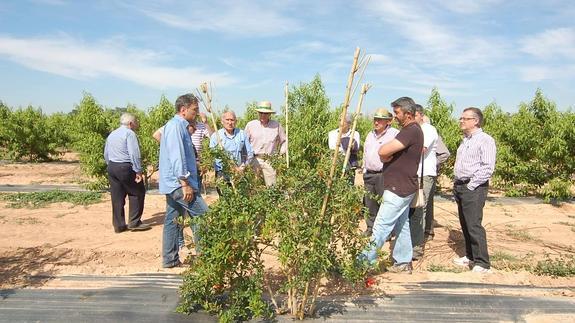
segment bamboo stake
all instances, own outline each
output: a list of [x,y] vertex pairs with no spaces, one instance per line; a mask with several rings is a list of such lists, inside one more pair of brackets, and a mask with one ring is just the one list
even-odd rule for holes
[[[334,151],[332,159],[332,164],[330,169],[330,173],[327,184],[327,189],[323,201],[321,212],[321,217],[325,216],[327,206],[335,172],[339,151],[339,147],[341,140],[342,131],[349,104],[350,98],[350,94],[353,83],[354,76],[357,70],[357,65],[360,52],[360,48],[358,46],[355,51],[354,56],[353,62],[348,78],[342,112],[340,118],[339,132],[337,137],[336,144],[336,148]],[[330,220],[330,224],[334,222],[333,214]]]
[[372,56],[367,56],[367,60],[362,60],[359,65],[358,70],[360,70],[360,75],[356,84],[352,92],[351,97],[353,98],[357,89],[357,88],[361,82],[362,82],[365,70],[370,61],[371,57]]
[[[207,82],[205,82],[200,84],[200,89],[201,91],[200,96],[204,105],[210,116],[215,134],[217,139],[218,145],[222,150],[224,149],[221,138],[220,138],[213,110],[212,109],[212,95],[211,84],[208,86]],[[230,183],[234,192],[236,192],[236,188],[233,180],[230,180]]]
[[289,167],[289,111],[288,98],[289,94],[288,87],[289,83],[286,81],[284,93],[285,93],[285,123],[286,127],[285,132],[286,130],[286,165],[288,169]]
[[218,142],[218,144],[223,150],[223,146],[219,135],[216,120],[215,122],[215,117],[213,112],[211,103],[212,101],[211,90],[211,86],[210,86],[205,82],[201,84],[200,85],[201,93],[203,93],[202,97],[206,96],[205,97],[206,100],[202,100],[206,109],[210,115],[214,132],[216,133],[216,137]]
[[355,131],[357,124],[357,120],[361,112],[362,105],[364,97],[367,92],[371,86],[368,84],[363,84],[360,95],[357,107],[354,115],[353,122],[352,126],[350,130],[350,139],[348,147],[347,147],[342,170],[341,178],[344,178],[347,167],[348,162],[351,154],[351,149],[354,143],[354,137]]
[[320,282],[319,281],[315,284],[313,294],[309,311],[310,315],[313,316],[315,312],[315,304],[319,291],[320,286]]

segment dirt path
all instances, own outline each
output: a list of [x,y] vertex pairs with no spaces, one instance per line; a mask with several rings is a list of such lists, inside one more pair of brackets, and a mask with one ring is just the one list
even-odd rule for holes
[[[39,209],[9,209],[6,202],[0,202],[0,288],[55,286],[62,283],[52,279],[54,276],[84,274],[97,275],[124,275],[138,273],[179,273],[182,269],[162,269],[160,256],[163,218],[165,207],[164,197],[159,195],[147,195],[143,221],[153,226],[151,231],[114,233],[111,222],[111,208],[109,194],[105,194],[102,202],[91,206],[73,206],[67,203],[58,203]],[[513,271],[513,266],[505,260],[514,258],[519,261],[535,263],[544,258],[546,253],[552,256],[574,254],[575,229],[575,205],[567,204],[557,207],[540,203],[532,199],[521,200],[515,199],[490,198],[486,205],[484,223],[487,230],[489,247],[493,262],[502,268],[489,275],[479,275],[468,272],[456,272],[457,268],[451,265],[451,259],[463,250],[463,241],[456,214],[456,205],[449,198],[436,197],[435,207],[436,221],[436,238],[428,243],[425,257],[420,261],[414,263],[415,270],[413,275],[400,275],[384,274],[377,276],[378,288],[385,291],[408,292],[410,286],[428,282],[483,283],[539,287],[532,290],[534,295],[575,297],[575,278],[554,278],[534,275],[526,271]],[[71,185],[78,182],[79,165],[73,162],[40,164],[0,164],[0,185],[11,184],[54,184]],[[514,294],[513,288],[509,288],[505,293]],[[214,199],[214,195],[205,197],[209,201]],[[470,292],[478,292],[471,287]]]

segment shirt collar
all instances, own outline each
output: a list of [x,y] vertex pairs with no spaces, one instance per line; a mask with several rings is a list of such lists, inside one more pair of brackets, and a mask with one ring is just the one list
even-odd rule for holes
[[477,129],[470,134],[469,135],[465,135],[466,138],[471,138],[478,134],[483,132],[482,129],[483,128],[479,128]]

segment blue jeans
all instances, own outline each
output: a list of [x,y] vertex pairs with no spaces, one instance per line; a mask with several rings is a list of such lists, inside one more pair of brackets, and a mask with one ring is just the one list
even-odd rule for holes
[[[194,199],[190,202],[183,201],[183,195],[182,188],[179,188],[166,195],[166,211],[164,223],[162,248],[163,264],[164,267],[171,267],[179,262],[178,249],[179,251],[178,240],[180,233],[180,227],[175,221],[179,215],[184,216],[188,214],[193,217],[202,215],[208,211],[207,205],[199,193],[194,193]],[[192,223],[191,228],[193,232],[196,248],[196,252],[199,252],[198,242],[200,240],[197,225]]]
[[380,207],[373,226],[373,232],[371,238],[371,244],[362,252],[362,258],[367,260],[371,266],[377,264],[377,250],[382,247],[385,242],[392,232],[396,233],[395,245],[393,251],[393,258],[397,264],[409,263],[412,259],[412,248],[409,223],[409,206],[415,194],[412,194],[406,197],[401,197],[386,189],[383,194],[383,202]]

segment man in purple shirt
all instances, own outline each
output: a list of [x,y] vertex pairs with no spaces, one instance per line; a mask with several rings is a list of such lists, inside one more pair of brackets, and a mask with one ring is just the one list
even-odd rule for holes
[[454,259],[454,264],[471,267],[473,264],[473,272],[490,273],[490,264],[485,230],[482,225],[483,209],[488,192],[489,180],[494,172],[496,157],[496,147],[494,139],[482,131],[481,127],[483,123],[483,114],[478,108],[470,107],[465,109],[459,120],[460,128],[464,134],[464,138],[457,151],[454,173],[455,177],[454,184],[454,195],[458,208],[458,214],[465,241],[466,255],[460,258]]
[[380,108],[376,110],[373,119],[373,123],[374,127],[372,131],[368,133],[364,144],[363,171],[364,188],[366,192],[364,199],[364,205],[369,211],[369,217],[366,221],[366,227],[365,236],[371,236],[375,219],[380,206],[379,202],[383,194],[383,167],[384,165],[379,156],[379,148],[384,144],[391,141],[400,131],[391,127],[393,116],[386,108]]

